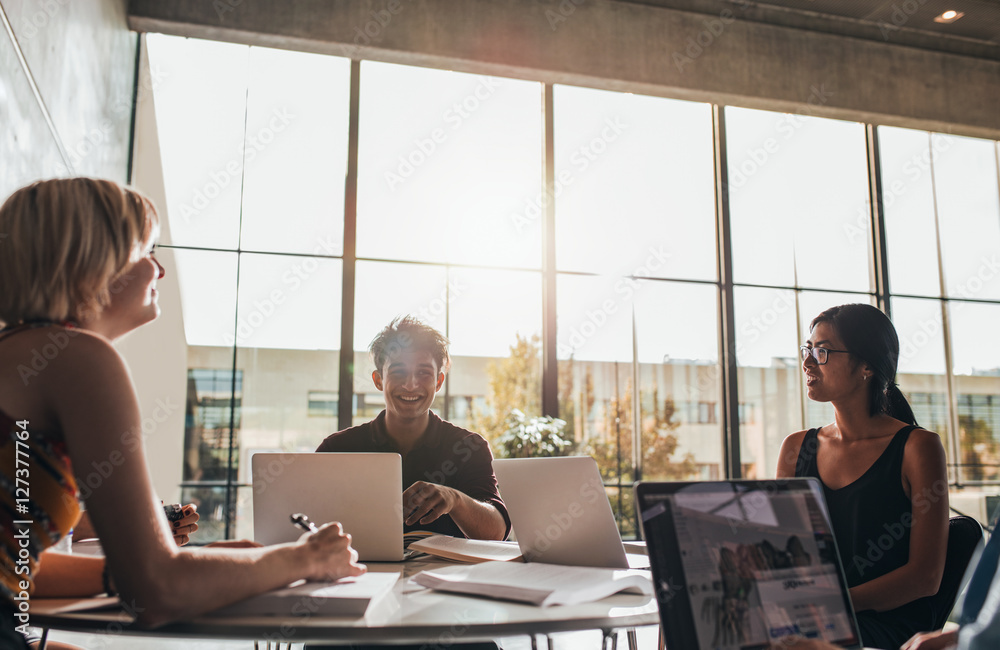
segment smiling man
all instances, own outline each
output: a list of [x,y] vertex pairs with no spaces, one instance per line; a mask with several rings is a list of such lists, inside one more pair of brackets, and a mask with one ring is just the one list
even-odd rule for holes
[[450,365],[447,339],[439,332],[411,316],[395,319],[377,335],[370,345],[370,353],[376,369],[372,374],[373,383],[384,395],[386,407],[373,421],[332,434],[319,445],[317,452],[377,452],[398,453],[402,456],[404,531],[426,530],[458,537],[503,540],[510,531],[510,521],[498,491],[489,445],[482,436],[445,421],[429,410],[436,394],[441,388]]

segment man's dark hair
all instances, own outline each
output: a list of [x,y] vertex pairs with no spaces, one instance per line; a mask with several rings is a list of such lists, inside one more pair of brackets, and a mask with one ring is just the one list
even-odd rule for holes
[[411,315],[406,315],[392,320],[370,343],[369,352],[377,370],[381,373],[387,360],[395,353],[406,349],[423,350],[431,353],[438,365],[439,371],[447,373],[450,368],[451,361],[448,349],[450,342],[444,335]]

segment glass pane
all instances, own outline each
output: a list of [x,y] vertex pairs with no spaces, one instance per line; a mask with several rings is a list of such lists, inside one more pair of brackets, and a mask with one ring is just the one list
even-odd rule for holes
[[185,337],[189,346],[214,346],[231,347],[235,342],[234,331],[236,320],[237,253],[173,249],[173,253],[179,285]]
[[887,127],[878,127],[879,138],[890,286],[893,293],[930,296],[941,296],[938,262],[933,180],[931,169],[930,138],[927,132]]
[[731,213],[734,275],[736,282],[853,291],[871,290],[868,182],[864,126],[858,123],[727,107],[728,187]]
[[921,427],[939,434],[949,456],[949,463],[954,463],[954,454],[950,431],[948,387],[947,383],[943,329],[942,305],[941,301],[895,298],[891,302],[893,321],[900,343],[900,355],[896,381],[913,410],[916,421]]
[[[449,274],[450,299],[448,335],[451,341],[452,369],[448,379],[449,406],[448,419],[458,425],[478,432],[492,442],[500,438],[511,426],[510,416],[516,408],[529,418],[523,425],[530,426],[531,418],[541,415],[541,277],[539,273],[467,269],[450,269]],[[451,404],[461,404],[453,412]],[[516,428],[518,434],[525,430]]]
[[[193,503],[197,505],[200,518],[198,522],[199,529],[195,534],[191,542],[194,545],[202,545],[226,539],[225,535],[226,517],[226,487],[186,487],[182,489],[181,503]],[[250,536],[238,537],[236,539],[253,539],[251,526]]]
[[151,68],[160,72],[153,85],[166,200],[164,211],[170,226],[164,229],[162,244],[235,249],[238,243],[243,167],[253,148],[245,140],[248,46],[152,34],[146,37]]
[[633,360],[631,324],[632,299],[638,286],[638,281],[626,278],[600,277],[585,277],[569,275],[559,275],[557,281],[557,357],[562,360],[574,359],[578,361],[627,361]]
[[242,254],[240,268],[239,299],[236,340],[240,347],[288,350],[338,350],[340,346],[340,326],[342,283],[342,264],[341,260],[307,257],[252,254]]
[[[360,121],[357,255],[389,259],[537,268],[541,265],[540,221],[523,222],[518,216],[527,202],[536,201],[542,192],[541,86],[537,83],[365,61],[362,66]],[[400,107],[405,107],[406,119],[400,119]]]
[[645,96],[556,85],[554,101],[556,182],[557,262],[560,270],[667,278],[716,279],[717,273],[715,246],[715,213],[713,139],[710,105]]
[[998,181],[996,144],[992,141],[933,134],[931,139],[934,156],[934,169],[944,274],[949,297],[983,299],[1000,299],[1000,191]]
[[949,495],[949,505],[958,511],[975,518],[985,527],[992,524],[1000,506],[1000,486],[994,485],[983,485],[981,486],[952,486]]
[[[720,368],[718,364],[718,291],[714,286],[643,280],[635,295],[635,324],[639,371],[643,480],[674,480],[722,476],[722,439],[720,389]],[[675,317],[680,309],[690,316],[684,318]]]
[[748,478],[769,478],[775,475],[780,445],[787,435],[802,428],[801,384],[797,347],[799,341],[795,291],[736,287],[734,295],[738,373],[739,408],[741,412],[740,436],[741,454],[744,476]]
[[943,336],[942,303],[936,300],[924,300],[901,298],[894,298],[891,303],[893,323],[897,331],[900,345],[900,355],[898,367],[898,375],[937,375],[943,378],[946,372]]
[[318,255],[341,255],[343,248],[343,215],[347,155],[350,60],[328,56],[255,47],[250,50],[250,82],[247,96],[245,180],[243,186],[241,245],[244,249],[272,252],[291,252]]
[[623,487],[609,487],[605,488],[623,540],[633,540],[638,538],[637,523],[634,500],[634,492],[630,485]]
[[[442,266],[358,261],[356,266],[355,315],[355,340],[354,347],[356,351],[367,351],[371,340],[396,316],[412,315],[442,332],[447,332],[447,307],[450,291],[462,292],[462,287],[450,287],[447,280],[447,270]],[[369,367],[366,376],[375,368]]]
[[[283,451],[296,452],[313,452],[325,437],[338,430],[337,395],[339,384],[339,352],[326,350],[251,348],[240,347],[237,356],[237,365],[244,378],[238,457],[240,482],[251,483],[250,458],[254,453]],[[317,409],[315,399],[310,410],[310,396],[318,392],[326,395],[322,409]]]
[[[557,299],[557,352],[559,359],[559,416],[566,421],[565,436],[575,443],[576,453],[594,457],[606,484],[624,488],[619,494],[624,500],[635,477],[633,455],[638,453],[635,443],[637,427],[634,418],[635,366],[633,362],[632,299],[637,290],[624,280],[607,277],[558,276]],[[612,507],[619,518],[622,513],[617,497],[612,499]]]
[[234,376],[232,369],[232,351],[191,346],[188,353],[187,394],[183,478],[184,482],[225,482],[230,473],[228,469],[231,431],[239,431],[242,420],[243,372],[238,370]]
[[995,324],[1000,317],[1000,304],[983,304],[952,302],[950,306],[950,317],[955,387],[958,404],[959,443],[961,448],[960,461],[963,465],[961,477],[967,481],[1000,480],[1000,346],[995,345]]

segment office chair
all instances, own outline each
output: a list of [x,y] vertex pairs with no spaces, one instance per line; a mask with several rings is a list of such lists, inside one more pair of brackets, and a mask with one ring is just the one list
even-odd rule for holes
[[924,599],[930,602],[934,612],[933,629],[941,629],[947,621],[962,585],[962,580],[972,556],[977,546],[983,539],[983,528],[977,520],[968,516],[963,515],[952,517],[949,522],[949,531],[944,571],[939,589],[937,593]]

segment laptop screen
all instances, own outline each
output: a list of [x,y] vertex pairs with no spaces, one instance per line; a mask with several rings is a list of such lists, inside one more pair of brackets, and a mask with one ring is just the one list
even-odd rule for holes
[[846,647],[860,647],[860,640],[820,485],[810,478],[774,481],[733,481],[686,483],[640,483],[635,487],[639,514],[647,542],[667,648],[734,649],[766,648],[774,640],[791,635],[820,639]]

